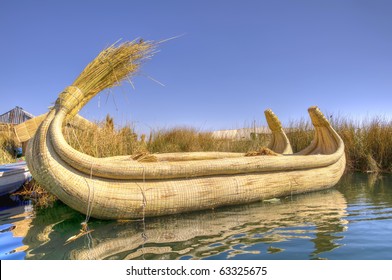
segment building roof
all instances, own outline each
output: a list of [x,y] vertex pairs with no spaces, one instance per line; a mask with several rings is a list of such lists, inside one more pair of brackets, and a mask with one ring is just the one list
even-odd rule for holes
[[34,117],[35,116],[30,113],[29,113],[22,108],[17,106],[15,108],[1,115],[0,116],[0,123],[17,124],[23,123],[24,122]]

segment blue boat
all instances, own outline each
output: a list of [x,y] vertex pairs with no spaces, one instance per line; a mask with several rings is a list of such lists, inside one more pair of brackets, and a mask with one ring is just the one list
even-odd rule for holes
[[27,181],[31,180],[31,175],[25,161],[20,161],[22,162],[12,163],[13,164],[0,165],[0,196],[2,196],[13,193],[17,190]]

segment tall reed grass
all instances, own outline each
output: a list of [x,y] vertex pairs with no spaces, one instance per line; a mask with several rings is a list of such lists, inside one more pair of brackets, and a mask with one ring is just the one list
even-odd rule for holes
[[63,129],[63,133],[67,142],[75,149],[92,156],[101,158],[106,157],[124,155],[130,155],[147,151],[145,142],[138,139],[138,136],[131,125],[126,125],[118,129],[116,129],[112,118],[108,115],[104,121],[100,122],[95,122],[95,126],[92,126],[87,129],[78,128],[71,126],[66,127]]
[[[127,125],[116,129],[112,117],[108,116],[104,122],[97,122],[95,127],[84,129],[69,127],[64,128],[64,134],[67,141],[76,149],[95,157],[104,157],[145,153],[185,152],[202,151],[243,152],[255,151],[268,144],[269,135],[261,135],[261,137],[237,140],[214,138],[210,132],[203,132],[191,127],[177,127],[169,129],[157,129],[152,131],[148,137],[136,134],[133,125]],[[331,124],[341,136],[345,144],[348,171],[377,172],[392,172],[392,120],[376,116],[362,121],[356,121],[347,117],[334,117],[330,119]],[[313,127],[309,121],[303,119],[288,123],[285,130],[295,152],[299,151],[309,145],[313,138]],[[0,164],[7,163],[16,160],[12,154],[13,148],[19,145],[12,136],[12,132],[2,130],[0,134]]]
[[[377,116],[360,121],[356,121],[350,118],[337,116],[337,117],[330,116],[330,121],[332,125],[342,138],[345,144],[345,150],[347,162],[347,171],[375,172],[392,172],[392,120],[382,117]],[[247,152],[257,150],[261,147],[267,145],[269,139],[269,135],[262,135],[256,139],[230,140],[232,139],[214,139],[210,133],[202,132],[198,132],[195,128],[175,128],[168,130],[159,130],[153,133],[151,138],[147,147],[150,152],[201,151]],[[299,119],[301,120],[291,122],[286,126],[285,130],[290,141],[294,152],[298,152],[310,144],[314,136],[313,127],[309,120]]]
[[149,139],[147,146],[148,151],[152,153],[173,152],[186,152],[209,151],[234,152],[245,152],[254,151],[266,145],[269,137],[268,135],[252,139],[243,139],[235,140],[226,138],[218,139],[214,137],[211,132],[203,132],[191,127],[177,127],[170,129],[166,129],[156,130],[151,133]]
[[15,140],[16,138],[13,131],[13,127],[11,125],[5,124],[0,124],[0,164],[4,164],[14,162],[15,158],[14,154],[15,148],[19,146],[19,143]]
[[354,170],[365,171],[380,171],[392,172],[392,120],[388,120],[382,117],[373,117],[373,118],[362,121],[364,122],[358,123],[345,119],[336,120],[336,126],[346,145],[346,154],[348,159],[349,167]]
[[72,127],[65,127],[64,132],[65,138],[72,147],[78,150],[95,157],[105,157],[123,155],[130,155],[142,153],[160,153],[183,152],[211,151],[234,152],[241,152],[256,151],[267,144],[269,136],[252,139],[237,140],[227,139],[217,139],[213,137],[211,132],[203,132],[191,127],[176,127],[169,129],[159,129],[151,131],[148,138],[144,135],[138,136],[131,125],[127,125],[121,128],[116,129],[113,124],[112,119],[107,117],[105,121],[101,122],[97,122],[95,128],[90,128],[85,130]]
[[[347,117],[339,117],[331,117],[330,121],[332,125],[342,138],[345,144],[345,150],[347,162],[347,171],[374,172],[392,172],[392,120],[382,117],[377,116],[360,121],[356,121]],[[313,131],[311,123],[307,121],[301,120],[297,122],[290,122],[287,135],[292,145],[294,152],[301,150],[309,144],[313,138]]]

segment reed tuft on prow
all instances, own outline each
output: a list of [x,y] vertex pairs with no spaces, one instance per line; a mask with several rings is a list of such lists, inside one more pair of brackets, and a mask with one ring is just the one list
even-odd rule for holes
[[136,74],[142,62],[151,56],[156,44],[152,42],[140,40],[135,40],[130,42],[125,42],[118,45],[114,44],[104,50],[91,62],[90,62],[70,87],[66,88],[62,94],[60,94],[57,104],[61,104],[73,98],[77,100],[77,106],[68,112],[70,118],[73,116],[92,98],[98,93],[105,89],[117,86],[125,79],[127,79]]

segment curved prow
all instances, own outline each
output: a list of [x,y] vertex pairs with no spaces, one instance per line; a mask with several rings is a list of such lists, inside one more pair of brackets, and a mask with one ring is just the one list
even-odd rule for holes
[[281,123],[277,116],[275,115],[271,109],[267,109],[264,113],[269,127],[272,132],[271,138],[268,147],[270,149],[277,153],[284,154],[291,154],[293,153],[291,145],[288,138],[283,130]]
[[314,138],[312,142],[308,147],[301,151],[296,154],[300,155],[321,154],[331,154],[336,152],[340,150],[344,150],[344,144],[341,138],[338,134],[332,127],[327,119],[320,110],[317,106],[311,106],[308,110],[312,123],[315,129],[315,134]]

